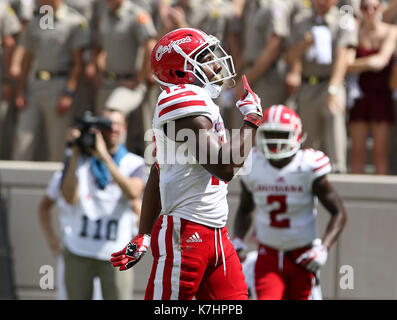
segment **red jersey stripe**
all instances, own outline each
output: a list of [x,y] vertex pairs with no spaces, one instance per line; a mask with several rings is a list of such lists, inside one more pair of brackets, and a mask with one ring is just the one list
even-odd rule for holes
[[160,111],[159,116],[160,117],[164,115],[169,112],[174,111],[174,110],[186,107],[195,106],[206,106],[206,104],[204,101],[200,100],[196,100],[192,101],[189,101],[178,103],[174,105],[167,107]]
[[313,172],[315,172],[330,164],[330,162],[328,162],[326,163],[321,166],[314,169],[313,168]]
[[172,96],[167,97],[159,101],[158,105],[160,106],[161,105],[173,100],[183,97],[187,96],[191,96],[198,95],[195,92],[191,91],[184,91],[186,92],[179,93]]
[[327,157],[325,154],[323,156],[315,160],[317,162],[318,162]]

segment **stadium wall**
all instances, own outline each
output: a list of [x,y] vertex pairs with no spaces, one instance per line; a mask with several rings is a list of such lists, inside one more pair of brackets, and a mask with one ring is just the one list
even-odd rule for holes
[[[331,250],[327,264],[321,272],[321,285],[324,299],[397,299],[397,207],[397,177],[391,176],[356,175],[330,175],[330,179],[342,197],[348,214],[348,221],[346,227],[339,240]],[[39,224],[38,213],[38,204],[54,171],[62,168],[61,163],[17,162],[0,161],[0,173],[1,191],[6,201],[8,230],[12,254],[15,293],[19,299],[56,299],[56,288],[41,288],[40,284],[48,274],[40,273],[43,266],[51,266],[55,273],[56,280],[57,260],[50,252]],[[150,251],[135,268],[135,299],[142,299],[149,274],[152,259]],[[230,183],[229,194],[230,216],[228,222],[229,232],[232,236],[232,226],[239,199],[239,182],[234,180]],[[326,227],[329,217],[326,211],[320,206],[318,217],[319,234],[322,235]],[[255,243],[249,243],[249,249],[255,249]],[[56,214],[53,221],[57,222]],[[56,224],[58,232],[60,227]]]

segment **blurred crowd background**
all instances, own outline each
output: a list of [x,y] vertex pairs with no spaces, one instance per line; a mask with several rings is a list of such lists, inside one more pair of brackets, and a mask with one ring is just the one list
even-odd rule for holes
[[67,131],[87,110],[98,115],[106,108],[121,110],[128,118],[128,133],[123,139],[131,152],[144,156],[146,146],[150,141],[144,134],[150,128],[156,102],[160,89],[151,76],[150,67],[150,53],[157,40],[172,29],[183,27],[194,27],[216,36],[221,40],[225,49],[233,56],[237,74],[235,86],[224,90],[217,102],[222,108],[222,114],[228,129],[238,128],[242,118],[233,106],[242,93],[241,75],[245,73],[254,91],[261,97],[263,109],[275,104],[285,104],[295,109],[302,118],[304,130],[308,135],[304,146],[322,150],[330,157],[334,172],[397,174],[397,132],[395,128],[394,115],[397,108],[397,65],[394,59],[397,41],[397,0],[126,0],[0,0],[0,34],[1,52],[0,85],[0,160],[47,161],[64,161]]

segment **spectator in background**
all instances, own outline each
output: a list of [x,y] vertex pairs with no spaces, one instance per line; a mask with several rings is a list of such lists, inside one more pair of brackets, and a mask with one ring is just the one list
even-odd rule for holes
[[[64,280],[64,261],[62,249],[63,243],[63,238],[61,240],[54,229],[54,225],[52,219],[52,211],[55,204],[59,210],[58,213],[58,218],[62,236],[68,231],[70,227],[68,223],[71,216],[71,208],[65,201],[61,194],[62,171],[56,171],[53,175],[47,187],[45,195],[42,198],[39,205],[39,216],[40,224],[49,247],[54,256],[57,257],[57,300],[67,300],[67,295]],[[94,280],[93,289],[93,300],[100,300],[102,297],[99,279],[97,276]]]
[[[76,11],[65,4],[60,0],[38,0],[39,6],[48,5],[53,8],[54,17],[48,17],[42,21],[43,16],[38,12],[26,27],[21,39],[21,45],[24,50],[24,61],[18,83],[15,104],[19,111],[13,159],[18,160],[35,160],[34,151],[43,152],[43,143],[37,144],[34,139],[40,125],[44,128],[44,136],[48,144],[48,156],[41,160],[64,161],[65,135],[68,127],[71,123],[72,113],[71,109],[74,96],[82,70],[83,52],[89,41],[89,28],[86,19]],[[43,21],[50,21],[54,26],[43,25]],[[34,68],[35,72],[34,77],[29,77],[29,73]],[[30,91],[27,99],[27,90]],[[44,14],[49,14],[46,10]],[[28,86],[28,76],[30,80]]]
[[228,19],[232,17],[235,12],[235,7],[233,1],[225,0],[206,0],[202,1],[198,0],[172,0],[167,4],[163,4],[161,14],[163,25],[163,31],[166,33],[178,28],[190,27],[199,29],[209,34],[213,35],[222,41],[225,39],[225,30]]
[[[396,25],[397,23],[397,0],[381,0],[382,13],[382,17],[384,22]],[[390,173],[396,175],[397,173],[397,123],[395,121],[391,131],[390,156]],[[391,87],[392,85],[393,95],[394,113],[397,114],[397,94],[396,77],[392,75],[392,80]],[[393,65],[393,70],[392,74],[396,75],[397,69],[396,71],[395,62]]]
[[157,33],[155,29],[150,15],[144,10],[131,1],[127,0],[106,0],[106,7],[100,16],[95,47],[89,64],[87,73],[93,77],[96,72],[101,72],[102,78],[96,101],[96,113],[100,114],[105,108],[118,108],[127,115],[130,129],[127,138],[127,148],[143,156],[143,143],[142,110],[136,110],[143,102],[147,89],[147,82],[153,82],[150,71],[150,53],[156,42]]
[[2,1],[0,4],[0,81],[0,159],[8,159],[10,156],[10,132],[13,128],[10,127],[9,114],[9,108],[13,90],[11,73],[10,75],[11,58],[16,46],[16,41],[15,36],[18,35],[21,30],[21,26],[17,17],[14,11],[7,1]]
[[36,4],[36,0],[9,0],[10,4],[14,10],[21,24],[24,30],[28,22],[32,19]]
[[[271,105],[284,103],[288,97],[288,93],[284,85],[287,67],[282,57],[285,47],[285,41],[290,34],[291,25],[293,18],[299,11],[304,9],[303,2],[294,0],[268,0],[266,1],[253,1],[245,3],[247,6],[245,20],[244,37],[244,63],[248,81],[253,84],[253,87],[260,97],[264,108],[270,107]],[[236,88],[236,97],[242,96],[242,85],[240,81]]]
[[[103,110],[103,116],[112,122],[111,129],[105,129],[101,131],[95,131],[96,143],[95,148],[85,151],[90,154],[83,153],[81,147],[74,145],[72,149],[72,154],[65,167],[61,190],[64,198],[70,206],[71,215],[70,230],[65,233],[64,243],[65,247],[65,280],[68,297],[72,299],[90,299],[92,295],[92,279],[96,276],[100,277],[102,288],[103,299],[133,299],[133,272],[125,273],[120,273],[108,263],[108,259],[112,252],[119,248],[132,237],[136,235],[137,227],[137,216],[140,210],[140,199],[144,188],[145,178],[145,167],[144,160],[138,156],[128,152],[124,145],[120,144],[121,138],[127,130],[125,116],[118,110]],[[80,131],[73,129],[68,140],[74,142],[80,135]]]
[[[291,67],[292,78],[297,79],[301,84],[297,100],[297,109],[309,137],[304,145],[325,151],[330,157],[334,172],[346,172],[346,145],[347,139],[345,119],[345,109],[346,99],[344,81],[347,68],[354,58],[354,49],[357,44],[357,29],[353,16],[341,15],[336,5],[337,0],[313,0],[313,8],[297,18],[290,37],[286,55],[287,62]],[[341,23],[342,16],[346,20]],[[291,73],[286,77],[291,78]]]
[[381,9],[379,0],[361,0],[361,10],[362,22],[359,29],[359,42],[354,63],[349,66],[348,72],[359,75],[351,81],[350,92],[354,99],[353,105],[349,112],[349,132],[352,143],[352,156],[351,169],[352,173],[361,174],[365,172],[365,168],[367,149],[367,139],[370,132],[373,137],[373,157],[376,174],[389,174],[389,150],[391,130],[395,120],[392,90],[390,82],[393,62],[392,57],[396,49],[397,33],[397,28],[393,25],[381,21]]
[[383,0],[382,2],[381,0],[382,12],[382,18],[384,22],[392,24],[396,24],[397,20],[397,0]]
[[[97,27],[99,23],[99,19],[102,11],[105,6],[104,1],[100,0],[64,0],[66,4],[77,11],[86,18],[89,25],[90,35],[90,40],[86,50],[84,51],[83,60],[83,67],[86,71],[86,67],[90,60],[94,44]],[[82,72],[80,76],[74,97],[72,109],[74,117],[80,117],[86,111],[94,112],[95,98],[98,82],[98,78],[88,77],[86,73]]]

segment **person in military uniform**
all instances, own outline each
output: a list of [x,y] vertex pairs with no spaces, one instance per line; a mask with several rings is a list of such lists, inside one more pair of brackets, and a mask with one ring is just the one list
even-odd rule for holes
[[104,108],[118,109],[127,116],[130,129],[127,136],[127,148],[138,154],[143,155],[143,142],[142,111],[140,107],[147,91],[147,82],[153,82],[150,72],[150,58],[151,52],[156,42],[157,33],[150,16],[146,11],[131,1],[127,0],[107,0],[105,9],[100,16],[95,48],[90,63],[87,67],[91,69],[91,74],[95,71],[101,73],[101,82],[96,99],[95,113],[100,114]]
[[9,107],[12,94],[12,79],[10,71],[11,59],[16,46],[16,41],[15,37],[21,30],[21,26],[17,17],[13,9],[6,1],[0,2],[0,83],[0,159],[9,159],[11,150],[10,139],[10,134],[12,130],[13,121],[9,121],[10,115],[10,109]]
[[[244,65],[243,72],[246,73],[249,83],[252,83],[254,89],[261,98],[262,105],[266,108],[272,105],[285,103],[289,95],[285,86],[284,81],[287,71],[287,67],[282,57],[285,47],[285,40],[289,36],[293,17],[299,10],[304,8],[303,2],[294,0],[260,0],[247,3],[244,20]],[[241,81],[236,87],[235,96],[238,97],[243,93]]]
[[[86,19],[75,10],[64,4],[62,0],[38,0],[39,9],[29,23],[21,39],[21,45],[24,49],[23,67],[19,79],[15,104],[20,112],[16,135],[16,141],[13,156],[14,160],[34,160],[34,151],[42,152],[43,143],[35,145],[34,138],[41,123],[45,133],[43,137],[47,140],[48,156],[42,160],[59,161],[64,160],[65,139],[66,131],[71,122],[72,114],[71,107],[82,69],[82,60],[84,48],[89,44],[89,28]],[[27,87],[27,79],[32,70],[33,76]],[[26,93],[29,88],[29,94]]]
[[15,12],[22,26],[22,29],[25,29],[26,26],[33,16],[34,10],[35,10],[36,0],[9,0],[10,5],[11,5]]
[[163,31],[165,33],[178,28],[191,27],[202,30],[206,33],[214,36],[223,41],[225,40],[225,30],[228,20],[232,18],[235,11],[235,7],[232,1],[224,0],[206,0],[202,1],[196,0],[170,0],[163,3],[162,13]]
[[64,0],[65,4],[79,12],[79,13],[85,17],[89,25],[90,35],[90,40],[89,45],[85,51],[83,57],[84,72],[81,73],[77,88],[73,101],[72,109],[74,118],[80,117],[87,111],[94,112],[96,87],[97,83],[97,79],[92,77],[89,73],[86,72],[91,56],[91,51],[95,44],[95,32],[98,25],[101,12],[105,6],[104,1],[100,0]]
[[355,48],[357,44],[357,27],[353,16],[349,17],[343,16],[345,20],[341,23],[342,16],[336,6],[337,0],[313,0],[313,7],[311,11],[306,11],[297,18],[289,40],[289,45],[287,49],[286,58],[291,67],[290,73],[301,83],[297,100],[298,110],[307,133],[308,137],[304,146],[323,150],[328,154],[335,172],[346,172],[346,150],[347,138],[345,116],[346,95],[344,82],[347,66],[354,60]]

